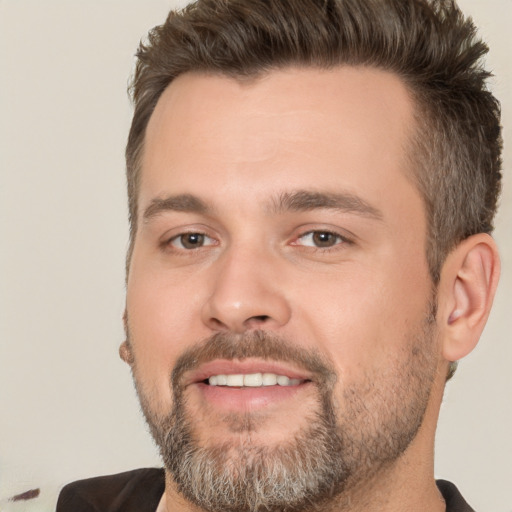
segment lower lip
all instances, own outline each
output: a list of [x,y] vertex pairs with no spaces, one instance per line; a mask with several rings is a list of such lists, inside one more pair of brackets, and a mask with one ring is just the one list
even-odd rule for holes
[[241,388],[222,386],[212,386],[202,383],[195,384],[205,400],[215,407],[235,411],[264,408],[284,401],[293,399],[298,394],[310,388],[312,383],[308,381],[298,385],[292,386],[277,386],[247,387]]

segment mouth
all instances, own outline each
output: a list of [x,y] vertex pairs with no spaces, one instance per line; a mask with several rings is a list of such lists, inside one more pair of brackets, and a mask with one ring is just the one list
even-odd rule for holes
[[221,386],[242,388],[245,387],[253,388],[271,386],[297,386],[307,381],[303,379],[290,378],[285,375],[278,375],[274,373],[252,373],[248,374],[220,374],[211,376],[204,382],[211,386]]
[[299,392],[308,388],[313,384],[313,376],[304,371],[292,367],[286,364],[261,360],[239,360],[235,361],[223,360],[219,360],[202,365],[197,371],[192,372],[186,379],[185,387],[196,388],[205,402],[217,408],[231,410],[243,410],[267,407],[282,401],[293,399]]
[[292,366],[286,363],[253,358],[241,360],[216,360],[203,364],[196,370],[189,373],[184,380],[184,385],[202,383],[209,386],[230,387],[236,387],[240,388],[247,387],[253,388],[277,386],[296,386],[313,380],[313,375],[309,372]]

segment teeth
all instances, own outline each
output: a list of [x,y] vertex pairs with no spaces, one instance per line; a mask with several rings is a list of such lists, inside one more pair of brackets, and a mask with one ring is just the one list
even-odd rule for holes
[[270,373],[264,373],[262,376],[262,384],[265,386],[269,386],[276,385],[277,383],[277,375]]
[[250,374],[244,375],[243,380],[244,385],[250,387],[261,387],[263,383],[263,378],[261,373],[256,373],[254,374]]
[[209,385],[214,386],[243,387],[250,387],[273,386],[277,385],[284,386],[294,386],[301,383],[301,379],[291,379],[287,376],[272,374],[274,373],[254,373],[252,374],[244,374],[216,375],[212,376],[208,379]]
[[227,375],[227,380],[226,384],[227,386],[240,387],[244,385],[244,375],[240,374],[236,374],[234,375]]
[[277,376],[277,384],[281,386],[288,386],[290,382],[290,379],[286,376]]

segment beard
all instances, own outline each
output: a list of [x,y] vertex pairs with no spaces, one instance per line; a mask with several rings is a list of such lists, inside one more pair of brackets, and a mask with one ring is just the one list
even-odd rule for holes
[[[145,392],[137,376],[136,357],[133,366],[134,381],[143,412],[162,457],[166,469],[179,491],[188,501],[208,512],[292,512],[330,509],[330,503],[340,506],[344,494],[369,481],[400,458],[416,435],[422,423],[436,372],[435,331],[435,314],[431,312],[415,332],[409,333],[403,352],[382,371],[367,374],[357,383],[344,387],[337,400],[334,391],[338,378],[331,363],[316,351],[307,350],[266,331],[253,331],[242,335],[219,333],[187,350],[178,358],[170,379],[173,396],[172,410],[167,414],[155,413],[152,394]],[[293,424],[289,439],[276,446],[254,442],[251,437],[262,425],[257,413],[233,414],[225,419],[234,434],[231,441],[202,443],[196,434],[197,421],[191,413],[181,381],[184,374],[204,363],[216,359],[243,359],[252,357],[293,363],[315,375],[316,404],[297,430]]]

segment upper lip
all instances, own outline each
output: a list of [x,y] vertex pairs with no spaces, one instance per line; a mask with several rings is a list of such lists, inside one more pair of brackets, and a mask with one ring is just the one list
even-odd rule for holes
[[242,360],[236,360],[218,359],[207,363],[201,364],[198,368],[187,373],[184,377],[183,382],[185,386],[207,380],[210,376],[217,375],[243,374],[264,373],[272,373],[278,375],[286,376],[291,379],[308,380],[312,380],[313,377],[311,373],[303,369],[299,369],[288,363],[278,361],[274,361],[259,359],[249,358]]

